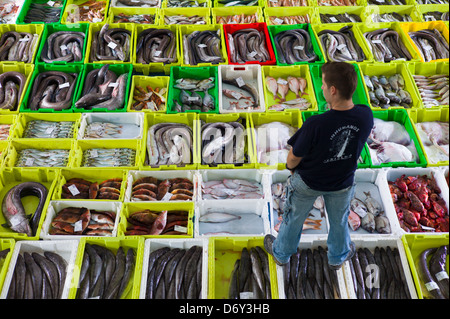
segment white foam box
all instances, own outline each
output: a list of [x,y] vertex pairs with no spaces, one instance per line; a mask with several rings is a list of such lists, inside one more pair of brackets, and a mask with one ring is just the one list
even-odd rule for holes
[[[378,181],[378,185],[383,203],[386,210],[386,214],[391,222],[391,227],[393,235],[401,236],[407,233],[401,227],[394,206],[389,188],[388,181],[394,181],[403,175],[408,176],[426,175],[430,177],[434,176],[436,181],[437,186],[441,189],[441,197],[445,200],[447,212],[449,208],[449,202],[448,187],[441,170],[435,167],[421,168],[383,168],[380,173],[381,175]],[[442,234],[442,232],[410,232],[412,233],[421,234],[426,233],[427,235]]]
[[[257,199],[231,199],[218,201],[211,200],[198,202],[194,211],[194,237],[225,236],[263,236],[270,233],[270,226],[268,214],[269,212],[267,200]],[[211,212],[238,214],[242,218],[223,223],[200,223],[199,218]],[[260,226],[255,222],[261,221]]]
[[53,241],[19,241],[15,244],[8,270],[0,296],[0,299],[6,299],[7,295],[13,275],[18,255],[25,253],[31,253],[35,252],[43,255],[44,252],[49,251],[59,255],[67,262],[66,277],[63,291],[61,295],[61,299],[68,299],[69,290],[75,266],[75,262],[79,243],[79,240],[57,240]]
[[[81,237],[116,237],[120,217],[120,213],[122,209],[122,202],[118,201],[106,201],[102,200],[88,201],[84,201],[76,200],[78,201],[64,200],[52,200],[49,204],[47,211],[45,220],[42,227],[41,235],[41,239],[48,240],[61,240],[78,239]],[[51,222],[58,212],[67,207],[79,207],[77,208],[85,207],[89,209],[100,211],[111,211],[115,212],[116,216],[115,224],[111,236],[100,236],[72,235],[50,235],[49,231],[51,228]]]
[[[411,298],[412,299],[418,299],[417,294],[415,289],[415,285],[412,277],[407,258],[405,250],[400,237],[396,238],[392,238],[380,237],[375,238],[370,238],[351,239],[355,244],[357,250],[360,248],[368,248],[373,254],[376,247],[389,247],[392,249],[397,248],[399,251],[400,258],[407,284]],[[341,268],[343,272],[344,276],[345,283],[349,299],[357,299],[354,288],[349,262],[351,261],[346,261]]]
[[[316,249],[320,246],[327,250],[326,236],[315,236],[313,237],[307,237],[309,238],[302,237],[298,247],[300,251],[304,249]],[[284,266],[276,265],[277,277],[278,285],[279,299],[286,299],[284,279]],[[345,280],[343,271],[343,267],[337,271],[337,275],[340,295],[342,299],[349,299],[347,292]]]
[[[143,135],[144,120],[145,116],[143,112],[132,112],[120,114],[104,113],[83,113],[80,124],[80,127],[78,131],[77,139],[81,139],[88,140],[97,139],[99,138],[85,138],[84,136],[88,125],[96,122],[101,123],[109,123],[119,125],[121,124],[124,125],[120,137],[109,138],[109,137],[99,139],[142,139]],[[137,129],[134,125],[138,126]]]
[[449,193],[449,185],[447,181],[447,179],[449,176],[449,166],[444,166],[440,167],[437,167],[436,170],[435,178],[437,181],[438,185],[440,185],[441,189],[441,194],[444,199],[446,203],[450,204]]
[[[197,191],[198,193],[197,177],[196,179],[197,173],[193,170],[173,170],[165,171],[143,170],[129,170],[127,177],[127,186],[125,194],[125,202],[129,202],[134,201],[131,197],[132,192],[133,184],[137,179],[150,176],[162,181],[166,179],[181,178],[186,178],[193,182],[194,186],[193,193],[193,202],[198,198]],[[160,202],[166,201],[175,202],[169,200],[161,200]]]
[[[219,114],[241,112],[249,113],[258,112],[265,112],[266,109],[264,96],[262,74],[261,69],[261,65],[257,64],[250,65],[218,65],[218,78]],[[247,96],[250,96],[248,92],[240,88],[228,85],[223,83],[223,78],[238,79],[242,80],[237,80],[239,85],[247,83],[255,87],[258,93],[259,103],[258,107],[254,108],[238,109],[234,107],[230,108],[230,99],[224,96],[221,90],[227,88],[241,93]]]
[[222,181],[225,179],[239,179],[246,180],[252,182],[256,182],[261,184],[262,193],[265,199],[268,200],[268,191],[263,187],[267,186],[267,183],[264,183],[263,178],[264,174],[264,170],[254,169],[210,169],[206,169],[202,170],[198,170],[197,181],[198,190],[197,193],[197,201],[204,200],[202,195],[202,183],[210,181]]
[[207,299],[208,287],[208,276],[209,272],[208,265],[208,238],[190,239],[153,239],[146,239],[144,248],[142,270],[140,290],[139,299],[145,299],[146,295],[148,271],[149,265],[149,257],[152,252],[157,250],[161,248],[168,247],[171,249],[179,248],[180,249],[188,249],[195,245],[203,247],[202,260],[202,278],[201,299]]
[[[289,170],[272,170],[265,173],[268,177],[264,179],[264,183],[268,183],[265,185],[265,189],[268,193],[267,197],[269,200],[270,206],[270,210],[269,215],[271,226],[271,234],[277,237],[278,233],[275,229],[275,225],[278,224],[278,212],[274,208],[274,197],[272,193],[272,184],[279,183],[285,183],[291,174]],[[314,208],[311,210],[312,218],[315,220],[322,219],[320,229],[306,229],[302,231],[302,236],[314,236],[326,234],[328,233],[329,225],[327,216],[326,207],[324,209],[325,213],[325,217],[321,218],[320,211]]]

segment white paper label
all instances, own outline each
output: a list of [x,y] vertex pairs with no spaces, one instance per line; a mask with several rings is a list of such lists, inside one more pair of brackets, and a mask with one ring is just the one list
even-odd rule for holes
[[244,79],[243,81],[242,77],[238,77],[236,80],[236,82],[240,88],[241,87],[245,85]]
[[67,82],[64,83],[59,85],[59,89],[64,89],[62,88],[70,87],[70,84]]
[[199,97],[195,96],[195,97],[190,96],[189,98],[188,96],[188,101],[198,101]]
[[27,42],[30,40],[27,38],[22,38],[18,40],[20,41],[18,42]]
[[111,87],[116,88],[119,84],[116,82],[112,83],[108,83],[110,84],[107,86]]
[[88,6],[84,6],[83,7],[85,10],[89,10],[91,8]]
[[188,231],[187,227],[178,225],[175,225],[174,227],[174,231],[177,231],[183,233],[187,233]]
[[428,291],[430,291],[434,290],[439,289],[439,287],[437,283],[433,281],[427,283],[425,283],[425,286]]
[[48,1],[47,3],[48,5],[53,7],[55,4],[55,2],[53,1]]
[[239,100],[241,96],[239,95],[240,94],[234,91],[233,90],[230,94],[237,100]]
[[445,272],[447,271],[442,271],[437,273],[436,272],[435,276],[438,281],[444,280],[445,279],[449,279],[449,277],[447,273]]
[[162,51],[158,50],[157,49],[154,53],[154,56],[159,57],[161,55]]
[[117,44],[113,42],[109,42],[108,45],[108,47],[112,48],[110,49],[115,49],[117,46]]
[[77,232],[82,231],[83,227],[82,229],[82,220],[80,220],[75,223],[74,224],[74,232]]
[[97,23],[102,22],[102,19],[98,18],[93,18],[92,21],[93,23]]
[[274,21],[276,24],[281,24],[285,21],[284,20],[277,18],[275,18]]
[[422,48],[425,48],[423,49],[429,51],[433,49],[432,46],[428,45],[426,45]]
[[203,48],[208,47],[206,46],[208,45],[204,44],[200,43],[202,44],[198,44],[198,47]]
[[376,0],[376,2],[380,3],[384,3],[386,1],[382,0]]
[[378,39],[379,40],[376,39],[371,41],[373,42],[371,43],[376,44],[381,44],[382,42],[382,41]]
[[253,292],[241,292],[239,296],[241,300],[242,299],[253,299]]
[[285,85],[288,83],[286,80],[279,78],[277,81],[278,84]]
[[255,51],[253,51],[248,54],[250,57],[253,57],[257,55],[257,52]]
[[336,49],[340,51],[341,50],[347,46],[344,44],[342,44],[338,46],[337,47]]
[[63,44],[63,45],[60,46],[61,51],[67,50],[67,46]]
[[304,46],[296,46],[292,49],[299,50],[303,50],[304,48]]
[[32,158],[28,158],[26,161],[25,165],[28,166],[32,166],[34,163],[34,159]]
[[45,130],[45,134],[50,134],[54,131],[55,127],[49,127]]
[[434,16],[427,15],[423,17],[425,18],[426,19],[434,20]]
[[80,192],[76,186],[76,185],[73,184],[68,187],[68,188],[72,195],[75,196],[79,194],[80,194]]
[[334,17],[330,17],[330,20],[333,22],[338,22],[338,20]]
[[167,192],[163,197],[161,200],[162,201],[168,201],[172,198],[173,194],[169,192]]

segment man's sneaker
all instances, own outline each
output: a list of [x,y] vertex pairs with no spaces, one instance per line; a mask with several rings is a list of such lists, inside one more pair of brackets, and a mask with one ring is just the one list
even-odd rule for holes
[[332,270],[339,270],[344,262],[350,260],[354,255],[356,251],[355,245],[352,241],[350,244],[350,251],[346,258],[341,264],[335,265],[329,264],[329,268]]
[[264,247],[268,254],[272,255],[272,256],[274,260],[277,265],[282,266],[286,264],[287,263],[282,263],[276,259],[276,258],[273,254],[273,243],[275,239],[276,238],[272,235],[268,234],[264,237]]

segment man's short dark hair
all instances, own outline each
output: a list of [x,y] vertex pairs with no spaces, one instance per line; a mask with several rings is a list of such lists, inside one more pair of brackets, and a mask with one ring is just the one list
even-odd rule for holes
[[322,74],[324,74],[324,80],[328,87],[334,86],[337,90],[339,95],[344,99],[348,100],[352,98],[357,86],[357,74],[353,65],[345,62],[326,62],[322,67]]

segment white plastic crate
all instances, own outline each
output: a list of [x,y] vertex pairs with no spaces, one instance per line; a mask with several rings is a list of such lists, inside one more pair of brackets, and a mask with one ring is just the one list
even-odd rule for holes
[[[403,270],[405,276],[411,299],[418,299],[414,283],[409,266],[405,250],[400,238],[393,238],[379,237],[375,238],[370,238],[351,239],[355,244],[357,250],[360,248],[368,248],[373,254],[376,247],[389,247],[392,249],[397,248],[399,251],[400,258]],[[349,299],[356,299],[356,295],[353,282],[349,262],[351,261],[346,261],[343,265],[341,269],[343,270],[344,278]]]
[[61,299],[67,299],[74,270],[76,257],[78,248],[79,240],[70,240],[58,241],[18,241],[15,245],[14,249],[12,253],[11,259],[0,296],[0,299],[6,299],[11,282],[18,255],[26,252],[30,253],[35,252],[43,255],[44,251],[49,251],[59,255],[67,262],[66,277],[63,291],[61,295]]
[[207,299],[208,287],[208,239],[152,239],[154,238],[145,240],[142,270],[140,290],[139,299],[145,299],[146,295],[147,286],[147,282],[149,263],[149,257],[152,252],[157,250],[161,248],[168,247],[171,249],[177,248],[184,249],[188,249],[195,245],[203,247],[202,260],[202,278],[201,299]]
[[62,200],[54,200],[50,202],[46,214],[45,220],[42,226],[41,239],[48,240],[61,240],[78,239],[81,237],[90,237],[93,235],[50,235],[49,232],[53,218],[55,217],[58,212],[65,208],[70,207],[79,207],[77,208],[85,207],[89,209],[100,211],[112,211],[116,213],[116,218],[113,230],[111,236],[93,236],[96,237],[116,237],[117,233],[118,225],[120,217],[120,213],[122,208],[122,202],[116,201],[84,201],[76,200],[78,201]]
[[[261,69],[261,65],[257,64],[251,65],[219,65],[218,69],[219,113],[223,114],[227,113],[246,112],[244,113],[265,112],[266,109],[264,96],[262,74]],[[247,83],[253,86],[258,93],[259,105],[254,108],[250,107],[246,109],[242,109],[231,106],[229,102],[230,98],[224,97],[222,90],[226,88],[243,94],[249,96],[248,92],[240,88],[228,85],[223,83],[223,78],[239,79],[237,83],[242,86]]]
[[[94,139],[112,139],[116,140],[127,139],[143,139],[143,134],[144,120],[145,116],[143,112],[131,112],[129,113],[121,113],[119,117],[117,113],[83,113],[81,120],[80,127],[78,132],[77,139],[91,140]],[[112,138],[108,137],[102,138],[85,138],[84,136],[88,125],[96,122],[101,123],[109,123],[118,125],[122,124],[123,128],[120,137],[116,138],[117,137]]]

